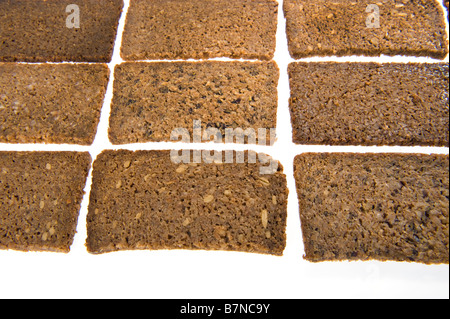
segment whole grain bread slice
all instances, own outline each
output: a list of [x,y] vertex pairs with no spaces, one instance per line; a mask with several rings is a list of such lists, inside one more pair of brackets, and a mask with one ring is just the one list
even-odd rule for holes
[[[232,163],[227,163],[225,154],[218,154],[223,163],[218,164],[218,157],[213,162],[201,160],[198,164],[194,159],[198,151],[187,151],[188,162],[176,160],[178,152],[164,151],[107,151],[101,153],[94,163],[93,181],[87,220],[88,237],[86,243],[89,252],[95,254],[124,250],[149,250],[172,249],[237,251],[279,255],[283,253],[286,240],[285,235],[288,193],[285,176],[278,162],[272,174],[262,174],[259,160],[252,164],[251,153],[245,152],[241,162],[237,152],[231,152]],[[201,151],[203,160],[206,153]]]
[[[275,130],[277,122],[277,108],[278,100],[277,89],[279,70],[275,62],[229,62],[209,61],[207,62],[180,62],[126,63],[118,65],[115,71],[114,94],[111,109],[109,137],[113,144],[178,141],[191,142],[198,138],[200,142],[208,142],[213,139],[217,142],[238,142],[239,129],[248,133],[242,142],[267,145],[271,144],[271,131]],[[187,132],[186,138],[181,138],[177,133],[177,128]],[[200,131],[197,135],[197,126]]]
[[187,0],[133,0],[130,4],[125,27],[121,52],[123,59],[127,61],[147,60],[176,59],[202,59],[220,57],[271,60],[274,56],[276,41],[278,2],[274,0],[211,0],[207,1]]
[[23,251],[36,251],[69,252],[76,232],[77,222],[85,185],[91,163],[90,153],[64,152],[0,152],[0,249],[9,249]]
[[335,145],[368,145],[433,146],[449,146],[449,123],[448,94],[449,68],[448,63],[399,64],[395,63],[384,64],[372,63],[331,63],[294,63],[289,66],[289,73],[291,89],[290,108],[294,142],[298,144]]
[[0,61],[11,62],[110,62],[116,37],[118,24],[123,5],[123,0],[31,0],[1,0],[0,5]]
[[291,56],[296,59],[314,56],[339,56],[358,55],[375,56],[386,55],[427,56],[443,60],[448,54],[448,41],[442,4],[437,0],[395,1],[384,1],[362,0],[357,1],[339,0],[330,1],[326,0],[284,0],[284,10],[287,24],[286,29]]
[[34,64],[0,63],[0,86],[2,90],[0,94],[0,143],[38,143],[91,145],[94,140],[109,79],[109,70],[106,64]]
[[299,201],[301,224],[305,249],[305,258],[311,262],[351,260],[403,261],[430,264],[449,264],[449,155],[393,154],[347,154],[343,153],[329,154],[312,154],[300,154],[295,160],[295,176]]

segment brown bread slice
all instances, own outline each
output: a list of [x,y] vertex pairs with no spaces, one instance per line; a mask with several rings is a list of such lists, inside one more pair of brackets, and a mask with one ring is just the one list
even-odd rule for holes
[[94,139],[109,78],[109,70],[106,64],[32,64],[0,63],[0,86],[2,90],[0,94],[0,143],[42,143],[91,145]]
[[[217,250],[226,250],[281,255],[284,249],[286,239],[285,235],[288,191],[281,165],[270,175],[261,174],[261,164],[249,164],[247,152],[242,165],[235,161],[229,164],[184,163],[176,164],[171,160],[171,151],[142,151],[134,152],[123,150],[119,151],[103,151],[94,163],[93,181],[87,220],[87,247],[89,252],[96,254],[122,250],[162,249]],[[194,154],[188,151],[188,155],[193,159]]]
[[273,58],[276,44],[276,38],[278,3],[274,0],[211,0],[207,1],[187,0],[133,0],[130,4],[125,27],[121,52],[123,59],[129,61],[167,59],[202,59],[220,57],[254,59],[269,60]]
[[354,63],[292,63],[289,68],[291,90],[290,107],[294,142],[298,144],[361,145],[440,146],[449,146],[449,120],[448,97],[449,63],[425,64],[400,64]]
[[324,154],[303,154],[295,158],[295,172],[306,259],[313,262],[345,260],[366,260],[418,262],[428,264],[449,263],[449,155],[389,154]]
[[[201,136],[208,128],[220,130],[223,142],[227,139],[226,129],[253,129],[257,136],[259,144],[270,144],[270,129],[275,128],[277,121],[277,89],[279,70],[275,62],[210,62],[125,63],[117,66],[115,71],[114,94],[111,110],[109,137],[113,144],[171,141],[171,134],[178,127],[189,131],[188,142],[194,142],[194,121],[201,121]],[[266,129],[266,135],[258,135],[259,128]],[[266,138],[266,142],[260,140],[261,137]],[[206,137],[203,141],[210,141]],[[177,136],[177,141],[182,140]]]
[[91,158],[89,153],[65,152],[0,152],[0,249],[10,249],[24,251],[38,251],[69,252],[76,230],[78,216],[84,192],[85,183],[91,164]]
[[[9,62],[107,62],[111,61],[118,24],[123,5],[123,0],[25,0],[2,0],[0,4],[0,61]],[[77,20],[79,15],[79,25]]]
[[[284,10],[287,21],[286,31],[291,55],[296,59],[313,56],[329,56],[364,55],[371,56],[388,55],[427,56],[440,59],[444,59],[448,53],[448,42],[442,5],[436,0],[396,1],[384,1],[362,0],[357,1],[341,0],[284,0]],[[380,18],[378,22],[376,16]]]

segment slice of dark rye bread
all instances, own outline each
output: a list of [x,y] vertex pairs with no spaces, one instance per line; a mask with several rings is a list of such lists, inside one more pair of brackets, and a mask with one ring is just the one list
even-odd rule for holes
[[202,59],[220,57],[271,60],[274,56],[276,40],[278,2],[274,0],[211,0],[207,1],[189,0],[133,0],[130,4],[126,20],[121,51],[122,58],[126,61],[168,59]]
[[106,64],[34,64],[0,63],[0,116],[0,143],[41,143],[90,145],[94,140],[102,106],[109,79],[109,70]]
[[286,226],[288,189],[282,165],[272,175],[262,175],[260,169],[262,164],[250,164],[248,160],[249,153],[245,153],[245,160],[241,165],[235,159],[234,164],[176,163],[172,162],[171,151],[103,151],[94,162],[93,180],[87,222],[88,237],[86,244],[89,252],[97,254],[121,250],[158,250],[163,249],[214,250],[226,250],[278,255],[282,255],[286,242],[285,230]]
[[76,230],[77,222],[85,185],[91,163],[90,153],[64,152],[0,152],[0,249],[9,249],[23,251],[38,251],[69,252]]
[[395,1],[389,0],[376,1],[370,0],[351,1],[347,0],[284,0],[284,10],[287,21],[286,31],[291,55],[296,59],[313,56],[333,56],[362,55],[373,56],[386,55],[427,56],[444,60],[448,53],[448,41],[443,9],[442,5],[436,0]]
[[294,142],[298,144],[337,145],[358,145],[449,146],[449,124],[448,93],[449,67],[448,63],[424,64],[411,64],[343,63],[329,63],[294,63],[289,66],[289,73],[291,89],[290,107]]
[[[126,63],[116,66],[115,72],[114,93],[111,109],[109,137],[113,144],[171,141],[171,134],[177,127],[189,131],[190,142],[194,141],[194,121],[201,121],[201,138],[208,128],[220,131],[223,142],[227,139],[226,130],[241,128],[242,130],[253,129],[257,135],[257,142],[265,145],[270,144],[270,129],[275,128],[277,123],[277,109],[278,99],[277,88],[279,76],[279,69],[275,62],[230,62],[211,61],[207,62],[182,62]],[[266,136],[258,135],[258,129],[266,129]],[[210,137],[201,140],[210,141]],[[260,138],[266,138],[265,144]],[[182,139],[176,135],[177,141]]]
[[295,158],[295,176],[300,207],[301,222],[306,253],[305,258],[311,262],[350,260],[406,261],[430,264],[449,263],[449,155],[389,154],[324,154],[303,154]]
[[118,24],[123,5],[123,0],[1,0],[0,5],[0,61],[7,62],[107,62],[111,61]]

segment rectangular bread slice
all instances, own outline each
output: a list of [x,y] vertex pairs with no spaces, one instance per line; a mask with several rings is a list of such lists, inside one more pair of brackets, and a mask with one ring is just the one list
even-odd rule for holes
[[34,64],[0,63],[0,86],[2,90],[0,94],[0,143],[34,143],[75,144],[90,145],[94,140],[102,106],[109,79],[109,70],[106,64]]
[[444,60],[448,53],[448,41],[443,10],[441,4],[436,0],[396,1],[384,1],[362,0],[357,1],[341,0],[284,0],[284,10],[287,22],[286,30],[289,44],[289,50],[293,58],[297,59],[313,56],[339,56],[358,55],[375,56],[386,55],[427,56]]
[[[231,132],[228,137],[230,141],[235,139],[232,135],[239,128],[243,130],[253,129],[257,138],[251,143],[270,144],[270,129],[276,128],[278,99],[277,92],[279,69],[275,62],[228,62],[211,61],[207,62],[183,62],[125,63],[117,66],[115,72],[114,93],[111,110],[109,137],[113,144],[120,144],[171,141],[171,136],[175,129],[182,129],[188,132],[187,141],[175,136],[175,141],[194,142],[194,125],[198,120],[200,142],[211,141],[210,137],[202,138],[208,129],[217,130],[222,135],[217,140],[226,142],[228,128]],[[258,129],[266,129],[265,134],[258,134]]]
[[65,152],[0,152],[0,249],[9,249],[23,251],[38,251],[69,252],[76,230],[78,217],[87,176],[91,165],[91,158],[89,153]]
[[430,264],[449,263],[449,155],[389,154],[324,154],[303,154],[295,158],[295,172],[306,259],[313,262],[351,260],[403,261]]
[[291,89],[290,107],[294,142],[298,144],[319,145],[356,145],[449,146],[449,124],[448,93],[449,63],[414,64],[340,63],[294,63],[289,66],[289,73]]
[[118,24],[123,5],[123,0],[1,0],[0,5],[0,61],[7,62],[107,62],[111,61]]
[[206,1],[188,0],[133,0],[130,4],[125,27],[121,52],[123,59],[129,61],[143,60],[178,59],[202,59],[220,57],[271,60],[275,53],[277,22],[278,2],[274,0],[210,0]]
[[232,163],[219,163],[204,160],[196,165],[194,152],[187,151],[188,160],[180,161],[173,157],[172,151],[140,151],[134,152],[123,150],[119,151],[104,151],[94,162],[93,180],[87,222],[88,239],[86,243],[89,253],[98,254],[121,250],[158,250],[163,249],[214,250],[237,251],[278,255],[282,255],[286,239],[285,235],[288,191],[285,177],[280,164],[270,175],[261,173],[261,163],[249,160],[249,153],[245,153],[244,161],[237,161],[237,153]]

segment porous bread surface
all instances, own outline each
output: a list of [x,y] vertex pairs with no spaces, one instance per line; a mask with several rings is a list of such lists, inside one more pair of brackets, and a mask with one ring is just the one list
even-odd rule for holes
[[[440,3],[436,0],[397,1],[385,0],[378,1],[368,0],[351,1],[347,0],[284,0],[284,11],[286,18],[286,29],[290,52],[293,58],[298,59],[313,56],[345,56],[356,55],[377,56],[384,55],[427,56],[444,60],[448,53],[448,41],[443,9]],[[376,19],[377,10],[379,10],[379,26]]]
[[[203,138],[203,134],[210,128],[220,132],[221,137],[215,140],[226,142],[226,129],[232,129],[253,130],[256,134],[254,142],[267,145],[270,143],[270,129],[275,129],[277,121],[277,105],[278,101],[277,90],[279,70],[275,62],[227,62],[212,61],[208,62],[169,62],[137,63],[131,62],[118,65],[115,71],[114,94],[111,109],[109,137],[113,144],[171,141],[171,135],[174,130],[180,128],[189,131],[189,142],[194,142],[194,121],[201,121],[201,129],[200,140],[210,141],[210,137]],[[266,129],[266,134],[258,135],[258,129]],[[176,134],[176,141],[182,141]],[[260,138],[266,138],[265,143]]]
[[38,251],[69,252],[76,230],[79,211],[84,192],[85,183],[91,163],[90,153],[64,152],[0,152],[0,249],[8,249],[24,251]]
[[[123,5],[123,0],[37,0],[2,0],[0,4],[0,43],[0,61],[7,62],[111,62],[118,24]],[[76,26],[74,17],[79,13],[79,27]],[[78,6],[79,12],[74,11],[74,5]]]
[[122,59],[129,61],[167,59],[202,59],[220,57],[271,60],[275,53],[277,22],[278,2],[274,0],[211,0],[207,1],[187,0],[132,0],[128,11],[121,50]]
[[[244,163],[207,164],[183,163],[177,164],[172,161],[170,151],[135,151],[103,151],[94,163],[93,181],[87,220],[88,237],[86,243],[89,252],[96,254],[122,250],[155,250],[164,249],[215,250],[226,250],[281,255],[285,246],[286,239],[285,235],[288,193],[285,176],[280,165],[273,175],[262,175],[260,170],[261,164],[249,164],[247,151]],[[190,156],[194,160],[194,152],[187,151]]]
[[0,143],[41,143],[90,145],[94,140],[102,106],[109,79],[109,70],[106,64],[34,64],[0,63],[0,86],[2,90],[0,94]]
[[449,155],[394,154],[343,154],[324,154],[302,154],[295,158],[295,176],[299,201],[300,213],[306,259],[313,262],[351,260],[403,261],[430,264],[449,263]]
[[449,125],[448,92],[449,68],[448,63],[401,64],[395,63],[384,64],[370,63],[341,63],[294,63],[289,66],[289,73],[291,90],[290,105],[291,119],[293,127],[293,141],[298,144],[337,145],[369,145],[430,146],[449,146]]

